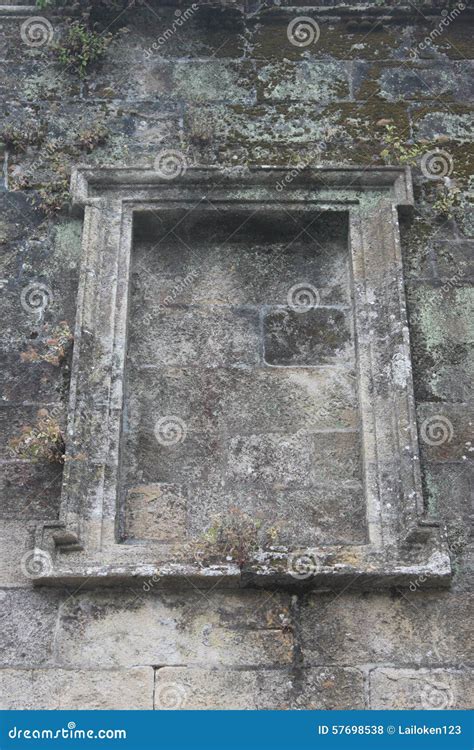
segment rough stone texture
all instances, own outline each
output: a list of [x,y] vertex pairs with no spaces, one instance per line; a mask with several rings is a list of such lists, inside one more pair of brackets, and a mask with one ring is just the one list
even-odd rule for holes
[[[364,539],[364,518],[360,508],[362,460],[358,451],[359,408],[355,387],[355,364],[346,219],[330,213],[324,221],[314,210],[285,212],[283,216],[225,208],[211,211],[165,211],[138,219],[132,265],[132,285],[128,358],[126,471],[129,488],[126,500],[126,538],[176,540],[202,535],[218,515],[237,507],[266,525],[277,525],[279,543],[310,544],[317,538],[325,543]],[[146,527],[143,519],[154,511],[149,488],[176,484],[181,498],[175,524],[170,513],[168,532],[163,529],[168,511],[157,509],[161,518]],[[183,440],[166,442],[166,426],[162,440],[157,427],[163,419],[175,424]],[[339,523],[351,505],[354,518],[350,526]],[[353,482],[339,494],[341,482]]]
[[382,710],[391,708],[395,705],[400,709],[418,710],[473,709],[473,689],[474,685],[472,672],[437,669],[430,670],[388,669],[377,669],[370,673],[370,688],[373,708]]
[[156,671],[155,686],[155,710],[181,708],[186,710],[221,709],[243,710],[248,709],[307,709],[322,710],[363,709],[365,705],[363,673],[351,669],[329,668],[303,670],[303,674],[294,674],[290,671],[272,670],[259,672],[246,670],[231,671],[166,667]]
[[411,665],[437,665],[450,662],[456,664],[471,663],[474,655],[472,640],[469,635],[473,601],[463,594],[423,593],[423,582],[414,580],[415,592],[397,592],[390,598],[377,594],[369,594],[361,596],[310,595],[301,610],[302,619],[301,636],[302,647],[306,662],[314,664],[322,663],[353,664],[369,663]]
[[40,591],[30,591],[25,595],[24,589],[12,589],[2,592],[0,604],[0,626],[1,639],[0,662],[2,666],[46,666],[52,664],[54,632],[59,602],[64,598],[64,593],[53,591],[46,596]]
[[185,595],[171,594],[157,597],[136,586],[136,592],[78,595],[68,599],[60,613],[56,641],[56,658],[63,667],[127,667],[151,664],[186,664],[206,666],[258,666],[263,667],[290,664],[293,657],[293,634],[283,626],[289,616],[289,600],[287,596],[269,595],[264,600],[256,593],[226,595],[217,590],[212,597],[188,590]]
[[[8,146],[0,187],[0,272],[2,403],[6,408],[2,439],[44,404],[66,403],[68,368],[21,360],[30,345],[40,350],[49,335],[44,325],[73,324],[82,221],[65,214],[49,221],[30,199],[55,176],[46,155],[56,138],[60,162],[151,165],[162,149],[179,149],[189,163],[229,165],[381,164],[382,130],[375,123],[390,118],[403,137],[424,148],[423,139],[433,139],[454,158],[453,178],[464,191],[472,168],[472,116],[467,99],[468,65],[472,55],[472,21],[467,9],[422,50],[419,46],[440,23],[439,12],[392,17],[377,25],[360,10],[352,18],[314,14],[322,31],[317,43],[302,49],[291,45],[286,34],[289,19],[301,14],[301,6],[247,18],[235,10],[201,9],[157,51],[150,47],[172,22],[175,9],[153,2],[153,12],[136,8],[120,20],[131,29],[84,82],[56,66],[43,48],[24,48],[19,32],[24,16],[1,17],[0,124],[25,126],[46,121],[47,141],[16,152]],[[452,219],[434,216],[432,209],[436,184],[416,171],[417,199],[413,222],[401,224],[420,432],[426,418],[441,416],[451,421],[453,437],[436,446],[422,442],[426,499],[433,513],[446,522],[456,573],[452,592],[427,592],[419,580],[411,593],[314,595],[291,600],[268,592],[229,594],[217,585],[213,592],[156,593],[159,583],[150,581],[147,590],[86,593],[33,589],[19,568],[32,520],[57,518],[60,478],[56,469],[4,457],[5,490],[0,503],[4,524],[0,588],[2,683],[19,698],[14,707],[48,708],[129,707],[152,707],[151,670],[160,663],[155,680],[186,685],[193,707],[230,707],[239,694],[239,707],[356,708],[417,708],[423,691],[436,708],[453,699],[453,707],[467,708],[471,702],[469,614],[472,600],[472,463],[469,459],[472,351],[472,223],[467,208]],[[197,436],[225,418],[231,434],[249,437],[255,413],[264,433],[303,429],[309,404],[305,368],[284,384],[255,370],[254,388],[245,376],[231,383],[241,410],[224,398],[221,412],[189,411],[189,403],[217,389],[212,377],[202,370],[192,382],[185,365],[173,363],[171,373],[163,373],[163,396],[173,408],[181,401],[183,418]],[[180,291],[174,302],[189,306],[213,301],[234,306],[252,305],[265,289],[277,304],[284,304],[289,285],[299,280],[303,249],[290,258],[282,253],[270,286],[262,249],[261,274],[242,253],[240,271],[245,281],[236,289],[228,253],[218,242],[203,262],[201,275]],[[172,292],[198,232],[191,224],[179,241],[171,238],[155,257],[163,272],[151,291],[158,305]],[[331,405],[316,415],[327,428],[357,428],[352,380],[340,377],[336,390],[322,378],[318,383],[322,403]],[[352,524],[351,497],[341,500],[335,525],[332,494],[318,500],[323,519],[306,519],[322,537],[362,538],[363,523]],[[249,494],[240,487],[241,507],[275,502],[277,515],[289,523],[288,507],[294,505],[295,518],[305,517],[305,502],[294,489],[281,490],[276,499]],[[336,254],[333,268],[316,259],[310,271],[328,304],[347,305],[344,282],[332,283],[339,267]],[[50,286],[54,298],[41,318],[24,310],[19,302],[22,289],[34,279]],[[110,136],[104,145],[70,154],[72,140],[97,120],[104,120]],[[203,504],[223,503],[226,497],[213,485]],[[28,175],[31,187],[13,191],[15,178]],[[275,415],[271,405],[275,391],[283,408]],[[143,483],[170,481],[164,477],[143,476]],[[59,35],[64,20],[50,17]],[[148,228],[136,250],[147,245]]]
[[182,540],[186,535],[187,499],[179,485],[155,484],[130,489],[128,494],[126,507],[127,511],[126,532],[127,538],[144,540],[148,539],[162,541]]
[[[13,586],[29,585],[29,581],[25,576],[21,568],[21,562],[31,549],[35,524],[27,524],[23,521],[18,520],[8,521],[6,520],[2,522],[0,529],[0,579],[2,582],[2,586]],[[2,591],[0,597],[0,602],[6,593]]]
[[48,669],[25,669],[21,670],[5,669],[0,670],[0,692],[2,696],[0,706],[1,710],[36,710],[40,709],[61,710],[65,709],[90,710],[111,710],[151,709],[153,705],[154,672],[152,668],[146,667],[130,669],[126,672],[117,670],[64,670],[56,668]]

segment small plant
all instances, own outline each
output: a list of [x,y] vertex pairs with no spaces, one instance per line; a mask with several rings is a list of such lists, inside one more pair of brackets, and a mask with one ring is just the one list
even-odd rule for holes
[[201,562],[207,559],[217,559],[236,563],[241,569],[255,557],[260,547],[276,543],[277,531],[273,527],[263,532],[262,521],[246,514],[236,508],[232,508],[226,515],[219,515],[214,518],[211,526],[202,538],[195,543],[193,551],[196,559]]
[[55,45],[53,49],[60,64],[66,68],[70,68],[79,75],[80,79],[84,79],[90,67],[104,56],[113,38],[113,33],[105,33],[101,34],[89,29],[82,23],[75,21],[69,25],[66,35],[63,40],[62,44]]
[[40,207],[48,216],[52,216],[61,211],[69,201],[69,179],[63,178],[46,184],[39,189]]
[[67,355],[73,336],[67,321],[61,321],[58,326],[51,331],[51,335],[45,340],[45,351],[39,352],[31,347],[20,356],[24,362],[44,361],[55,366],[60,366],[65,359]]
[[44,184],[39,190],[39,207],[49,216],[53,216],[64,208],[69,201],[70,195],[69,191],[70,179],[70,165],[64,162],[64,154],[55,152],[50,161],[50,166],[56,178],[49,182]]
[[12,152],[25,152],[29,145],[40,145],[44,139],[46,131],[44,124],[39,126],[30,124],[26,124],[20,127],[10,125],[4,128],[0,135],[0,139]]
[[76,141],[77,146],[83,151],[90,153],[98,146],[105,144],[108,138],[109,132],[106,126],[100,122],[95,122],[90,127],[83,130],[78,134]]
[[463,194],[461,189],[455,186],[444,184],[437,190],[437,199],[433,204],[433,208],[438,216],[448,219],[456,218],[460,213],[462,205],[462,198]]
[[46,409],[41,409],[38,412],[36,425],[24,426],[21,431],[21,435],[15,438],[11,439],[9,445],[14,454],[20,457],[38,462],[43,461],[51,463],[64,463],[65,448],[64,437],[60,427],[56,420],[50,416]]
[[418,144],[408,144],[403,140],[396,127],[384,119],[376,123],[384,128],[383,141],[385,145],[381,152],[381,156],[387,164],[398,164],[402,165],[415,166],[418,159],[426,152],[426,142],[421,142]]

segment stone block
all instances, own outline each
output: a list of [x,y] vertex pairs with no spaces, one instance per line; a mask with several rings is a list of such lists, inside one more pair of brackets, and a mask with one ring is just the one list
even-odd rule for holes
[[421,109],[419,113],[414,113],[413,120],[414,128],[414,132],[416,139],[424,139],[431,141],[441,137],[448,137],[451,142],[465,143],[470,141],[473,136],[472,116],[467,112],[463,111],[457,111],[451,107],[447,113],[441,106],[438,111],[434,110],[427,113],[425,109]]
[[354,75],[356,98],[364,99],[373,96],[392,102],[412,100],[417,101],[432,100],[434,91],[445,100],[462,102],[470,99],[472,95],[469,71],[469,64],[460,66],[452,63],[441,64],[437,60],[436,63],[413,63],[400,66],[395,63],[379,63],[373,64],[357,63]]
[[[352,59],[385,59],[401,56],[404,45],[404,25],[395,23],[388,25],[377,24],[374,19],[349,20],[332,17],[329,24],[324,18],[324,25],[318,14],[310,15],[311,21],[294,25],[294,34],[300,33],[302,41],[308,43],[303,47],[293,44],[288,37],[288,25],[294,18],[285,14],[277,18],[260,18],[255,28],[254,41],[256,58],[262,57],[266,60],[301,60],[307,57],[309,61],[314,62],[319,58]],[[299,18],[296,12],[295,19]]]
[[[193,8],[191,4],[184,9],[185,17],[178,18],[175,7],[171,4],[168,6],[135,8],[126,20],[131,32],[129,36],[131,46],[137,47],[142,55],[141,63],[162,59],[186,58],[192,60],[202,58],[239,58],[243,55],[244,37],[244,17],[236,8],[222,5],[217,7],[202,5]],[[118,50],[112,61],[119,68],[122,61]]]
[[472,316],[473,299],[472,290],[466,287],[457,288],[433,287],[427,284],[416,284],[407,286],[408,306],[411,326],[410,330],[413,356],[415,395],[418,400],[431,401],[468,402],[472,393],[470,373],[472,369],[474,357],[470,327]]
[[438,241],[433,243],[433,250],[435,255],[437,274],[442,281],[442,285],[450,288],[458,284],[463,281],[465,282],[474,277],[474,242],[471,240],[457,240],[446,241]]
[[320,430],[357,428],[359,419],[355,373],[342,367],[329,369],[291,368],[217,368],[198,370],[194,368],[173,368],[141,369],[131,364],[129,371],[129,394],[128,418],[131,431],[145,429],[166,414],[176,415],[185,422],[191,432],[214,432],[224,435],[235,434],[286,433],[302,431],[311,432]]
[[187,61],[174,62],[171,77],[171,93],[174,98],[183,99],[191,102],[228,101],[250,104],[256,102],[256,93],[253,81],[254,76],[253,69],[248,63],[214,59],[205,62]]
[[[275,144],[282,147],[292,145],[324,142],[329,132],[333,137],[344,130],[340,122],[340,114],[323,112],[325,105],[318,105],[302,102],[286,104],[259,104],[252,107],[241,105],[203,105],[199,107],[191,104],[187,108],[184,121],[185,136],[193,141],[199,133],[214,133],[216,141],[229,146],[261,147],[265,145],[270,146],[274,161],[281,166],[281,158],[275,159]],[[343,104],[333,105],[339,109]]]
[[[0,365],[4,379],[3,388],[4,403],[19,408],[20,404],[29,403],[39,403],[38,408],[46,404],[54,404],[56,409],[60,401],[60,390],[63,384],[61,369],[44,361],[27,361],[29,345],[22,345],[19,341],[9,345],[8,350],[4,350],[0,355]],[[37,335],[37,330],[31,330],[29,335]],[[67,407],[64,405],[64,413]]]
[[16,460],[2,464],[2,477],[0,481],[0,517],[8,519],[15,519],[22,518],[26,520],[39,519],[55,520],[58,516],[62,476],[62,464],[32,463],[26,461]]
[[474,470],[471,463],[464,462],[460,464],[439,463],[426,465],[425,470],[425,480],[430,511],[443,521],[448,523],[450,527],[455,526],[462,532],[462,536],[467,539],[472,532],[472,525],[474,518]]
[[167,484],[152,484],[138,486],[130,489],[127,496],[126,505],[126,527],[125,531],[127,539],[148,540],[168,542],[173,541],[182,541],[186,535],[187,500],[180,486]]
[[420,403],[417,408],[417,414],[421,452],[425,461],[448,462],[464,462],[474,459],[474,415],[468,404]]
[[345,311],[323,308],[314,308],[303,312],[288,308],[272,310],[266,313],[263,320],[264,334],[264,355],[266,363],[275,366],[312,366],[348,362],[352,361],[353,351],[351,344],[351,327],[350,316]]
[[130,322],[130,337],[135,356],[143,364],[157,366],[180,366],[211,367],[227,365],[257,365],[259,358],[259,344],[258,317],[255,310],[242,308],[227,309],[222,307],[203,308],[173,305],[160,312],[152,310],[135,310]]
[[296,548],[317,545],[363,543],[366,539],[366,508],[364,494],[360,486],[341,486],[340,482],[301,489],[275,489],[232,481],[213,485],[192,485],[189,490],[193,511],[188,517],[189,535],[198,539],[214,524],[217,517],[225,517],[233,509],[237,508],[248,517],[260,523],[263,543],[269,528],[275,529],[276,543]]
[[64,592],[56,591],[36,591],[21,589],[3,591],[0,609],[0,662],[1,666],[24,667],[37,667],[49,665],[53,662],[53,642],[59,604],[64,598]]
[[371,709],[376,710],[472,710],[474,706],[473,698],[474,692],[474,682],[472,670],[461,671],[454,669],[408,669],[381,668],[372,670],[369,676],[371,700]]
[[[34,524],[28,523],[24,520],[13,520],[11,521],[3,520],[0,526],[0,587],[7,586],[31,586],[30,580],[27,578],[22,570],[22,560],[24,565],[28,555],[33,546],[34,530]],[[2,606],[1,599],[6,595],[4,591],[0,593],[0,607]]]
[[[25,230],[26,224],[33,232],[41,222],[41,214],[33,208],[25,192],[21,192],[9,193],[0,192],[0,244],[8,246],[9,243],[21,238]],[[2,273],[3,271],[5,255],[2,261]],[[10,260],[14,265],[14,257]]]
[[54,667],[47,669],[0,669],[0,693],[2,697],[0,704],[2,710],[146,710],[153,708],[154,673],[152,667],[131,668],[127,670],[66,670]]
[[283,626],[289,617],[289,598],[279,594],[271,596],[264,592],[239,592],[227,594],[214,590],[211,598],[193,590],[178,594],[149,594],[137,586],[137,592],[97,592],[77,595],[68,599],[61,611],[56,641],[58,663],[65,667],[95,668],[102,667],[110,668],[160,664],[164,665],[217,666],[268,666],[290,664],[293,657],[293,636]]
[[303,669],[295,673],[285,670],[214,670],[179,667],[165,667],[156,671],[155,686],[155,710],[181,709],[186,710],[287,710],[291,709],[324,710],[364,708],[363,677],[357,670],[333,668]]
[[417,593],[404,592],[394,597],[382,594],[311,595],[302,610],[302,648],[306,664],[332,663],[357,665],[363,663],[396,664],[400,666],[422,666],[437,665],[441,662],[452,663],[454,653],[459,663],[472,661],[473,650],[470,628],[474,599],[470,595],[423,591],[423,582],[418,582]]
[[325,103],[349,98],[349,78],[345,63],[337,62],[311,62],[307,61],[295,62],[286,61],[284,62],[265,65],[258,70],[258,86],[260,94],[263,100],[276,101],[313,101],[319,103]]
[[329,482],[343,482],[362,481],[362,464],[360,440],[359,432],[341,433],[328,433],[313,435],[313,453],[311,473],[311,482],[316,486]]
[[162,415],[163,422],[154,422],[150,419],[148,423],[144,414],[143,416],[140,433],[131,432],[127,437],[125,448],[128,456],[127,469],[127,482],[130,487],[140,484],[182,484],[199,481],[203,482],[216,481],[221,477],[221,468],[225,450],[225,444],[222,438],[212,433],[195,433],[188,431],[185,423],[174,415]]
[[228,444],[227,474],[232,481],[248,482],[257,485],[264,485],[271,486],[275,489],[294,486],[307,486],[311,467],[311,437],[303,434],[292,435],[268,434],[261,436],[256,435],[231,437]]
[[[463,12],[463,8],[459,4],[453,6],[445,16],[439,20],[438,24],[428,26],[423,22],[419,27],[417,23],[413,28],[413,47],[418,50],[421,57],[436,58],[439,54],[451,59],[465,61],[472,59],[472,30],[471,25]],[[420,50],[420,43],[425,46]],[[433,33],[435,31],[441,33]]]

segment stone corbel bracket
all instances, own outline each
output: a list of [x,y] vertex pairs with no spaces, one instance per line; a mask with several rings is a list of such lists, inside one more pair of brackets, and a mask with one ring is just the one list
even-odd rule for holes
[[[35,543],[47,562],[36,578],[37,584],[123,584],[135,579],[214,586],[217,579],[230,585],[334,588],[350,586],[367,588],[415,585],[448,586],[452,572],[447,548],[438,524],[426,516],[421,487],[418,443],[398,219],[399,212],[413,208],[413,194],[410,170],[397,167],[357,168],[308,167],[301,171],[276,168],[191,168],[171,181],[153,170],[129,168],[99,169],[85,167],[74,170],[71,187],[74,210],[83,214],[82,262],[79,285],[68,420],[67,451],[58,523],[39,526]],[[352,265],[353,297],[368,542],[358,545],[262,550],[242,568],[223,560],[200,565],[184,550],[153,542],[134,546],[120,541],[120,457],[133,216],[138,213],[155,212],[172,207],[193,208],[202,204],[225,204],[228,210],[261,207],[272,213],[292,206],[307,210],[343,212],[349,216],[349,248]]]

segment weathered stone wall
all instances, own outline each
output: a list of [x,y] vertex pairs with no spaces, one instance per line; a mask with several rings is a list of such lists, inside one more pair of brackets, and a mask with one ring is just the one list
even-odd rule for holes
[[[3,75],[0,84],[0,126],[5,147],[0,219],[2,332],[2,470],[0,575],[2,708],[340,708],[467,707],[474,690],[468,684],[472,662],[470,565],[472,560],[470,473],[472,462],[469,367],[472,362],[472,216],[467,199],[470,151],[471,14],[453,4],[415,10],[375,3],[372,10],[336,7],[302,12],[318,23],[319,38],[300,48],[287,39],[287,26],[301,14],[296,3],[258,12],[258,3],[201,5],[178,27],[175,4],[152,2],[149,9],[134,6],[111,27],[129,29],[108,50],[104,61],[82,79],[56,62],[48,45],[31,46],[22,39],[21,26],[31,15],[46,15],[58,40],[69,21],[50,10],[0,8],[0,53]],[[24,556],[31,547],[36,521],[57,518],[62,466],[28,460],[9,450],[8,443],[45,408],[63,422],[68,388],[68,359],[57,362],[57,327],[63,320],[73,326],[82,222],[64,211],[46,215],[66,198],[64,184],[72,163],[152,166],[163,150],[178,150],[181,163],[232,165],[271,164],[301,166],[306,163],[361,164],[416,162],[438,147],[449,180],[434,180],[425,159],[423,172],[415,168],[417,205],[412,221],[403,225],[404,253],[426,499],[433,513],[446,523],[456,576],[450,591],[426,591],[421,580],[409,591],[306,594],[223,590],[160,592],[158,584],[111,591],[32,589]],[[45,285],[50,302],[41,317],[21,294],[32,283]]]

